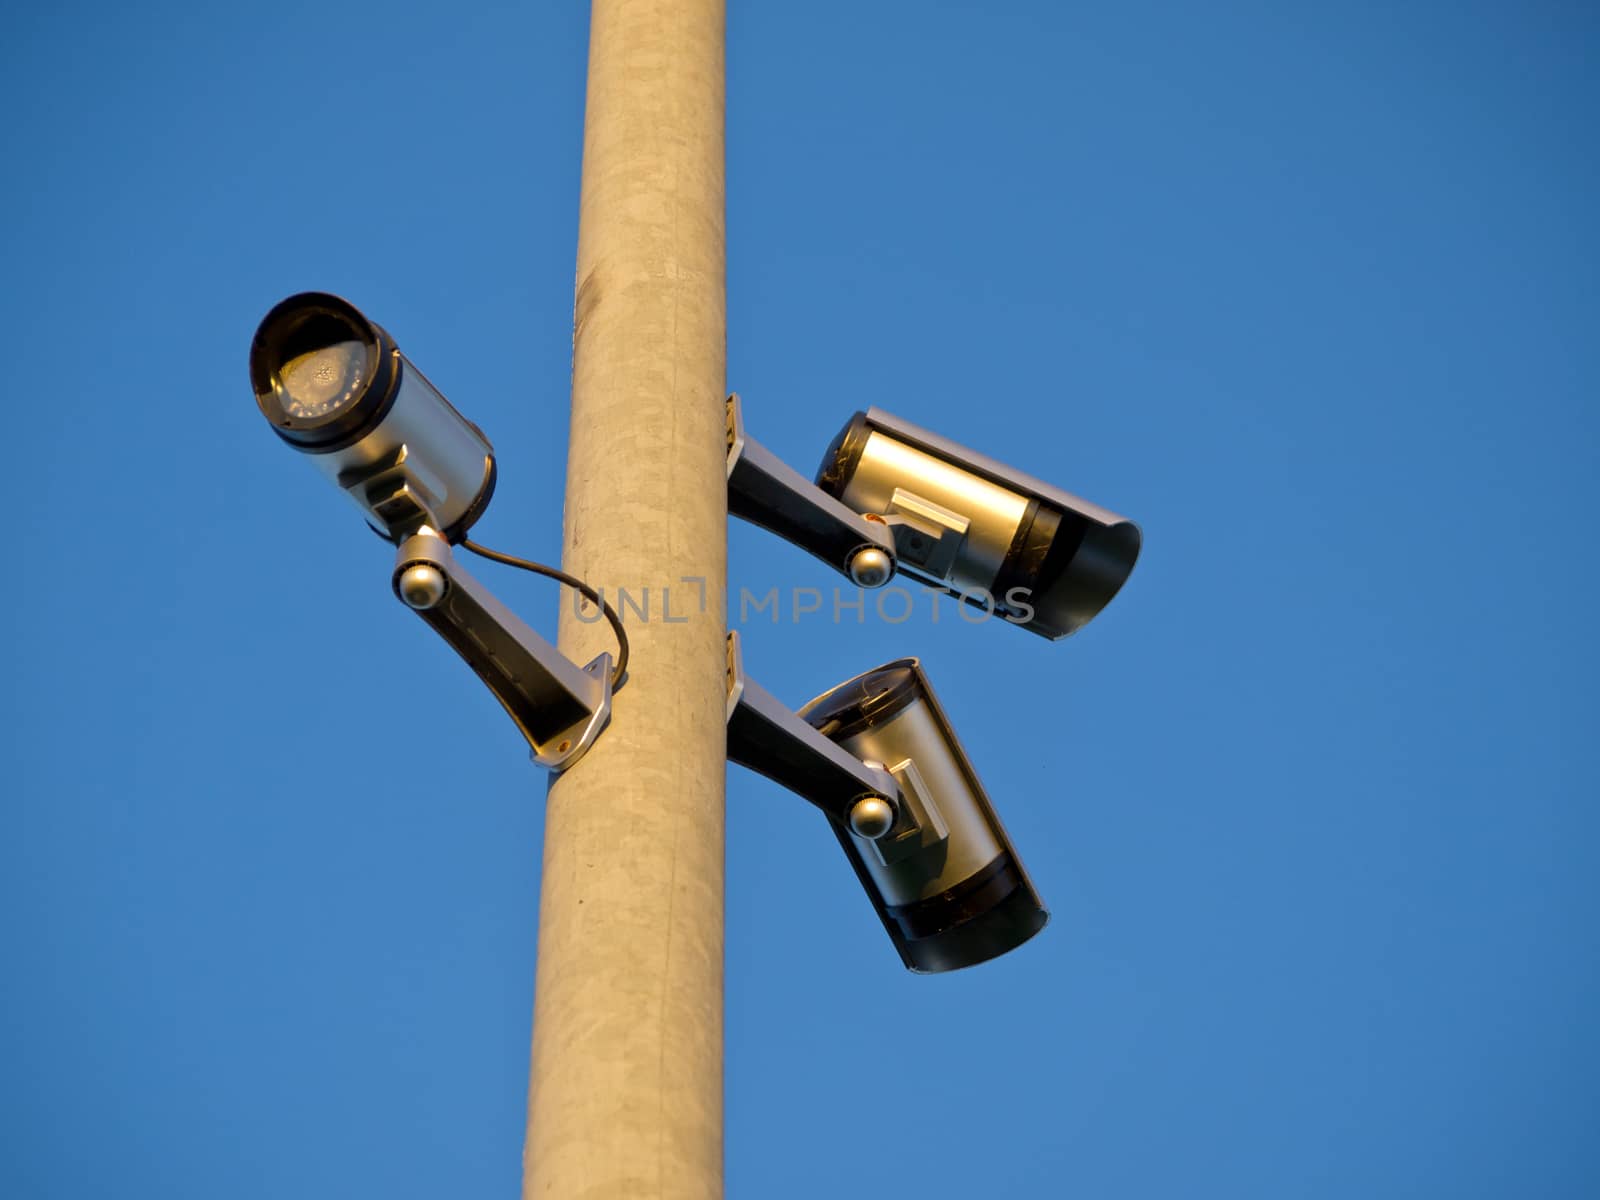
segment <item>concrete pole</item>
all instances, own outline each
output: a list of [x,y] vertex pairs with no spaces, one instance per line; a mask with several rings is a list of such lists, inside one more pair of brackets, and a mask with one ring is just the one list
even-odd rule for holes
[[[649,608],[647,621],[622,604],[633,648],[629,679],[616,699],[610,728],[580,762],[550,786],[546,817],[529,1108],[522,1195],[540,1200],[713,1200],[722,1194],[726,488],[725,477],[724,0],[593,0],[577,262],[570,453],[568,461],[563,566],[618,599],[618,587]],[[580,664],[614,645],[605,622],[581,619],[568,599],[560,621],[559,648]]]

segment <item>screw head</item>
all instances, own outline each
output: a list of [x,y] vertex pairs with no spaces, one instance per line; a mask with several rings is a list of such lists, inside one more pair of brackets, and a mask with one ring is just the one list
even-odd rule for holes
[[876,547],[867,547],[859,550],[852,556],[848,569],[850,577],[857,585],[866,588],[877,588],[887,583],[894,576],[895,564],[890,555]]
[[894,824],[895,808],[884,798],[877,796],[867,796],[854,802],[849,814],[849,823],[852,830],[857,836],[874,841],[884,836]]
[[397,589],[402,600],[415,610],[427,610],[438,604],[447,591],[447,582],[440,571],[432,564],[418,563],[408,567],[400,576]]

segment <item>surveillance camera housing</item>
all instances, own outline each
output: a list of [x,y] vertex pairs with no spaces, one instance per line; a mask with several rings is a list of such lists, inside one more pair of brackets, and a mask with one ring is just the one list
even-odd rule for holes
[[284,299],[265,316],[250,347],[250,373],[259,409],[281,439],[309,456],[318,469],[355,500],[375,530],[396,544],[416,531],[412,517],[419,512],[451,543],[458,543],[486,508],[494,488],[496,470],[493,448],[480,430],[458,412],[401,352],[390,336],[347,301],[325,293],[307,292]]
[[883,519],[893,530],[899,570],[999,614],[1046,638],[1059,639],[1081,628],[1113,598],[1131,572],[1140,550],[1141,532],[1133,522],[875,408],[856,413],[830,445],[817,475],[816,484],[854,511]]
[[896,820],[887,833],[875,839],[862,838],[838,821],[829,822],[906,966],[916,973],[937,973],[977,964],[1020,946],[1045,926],[1049,916],[917,659],[907,658],[888,663],[836,687],[800,709],[798,715],[821,734],[869,765],[881,765],[899,786]]

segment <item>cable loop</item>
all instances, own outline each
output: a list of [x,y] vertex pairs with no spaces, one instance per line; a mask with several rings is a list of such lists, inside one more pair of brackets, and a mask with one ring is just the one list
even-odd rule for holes
[[529,571],[557,581],[571,587],[585,597],[598,605],[613,629],[619,643],[619,650],[612,676],[613,692],[621,689],[629,659],[629,643],[619,614],[605,600],[598,590],[586,583],[556,568],[489,549],[469,539],[463,539],[459,544],[468,551],[490,560]]

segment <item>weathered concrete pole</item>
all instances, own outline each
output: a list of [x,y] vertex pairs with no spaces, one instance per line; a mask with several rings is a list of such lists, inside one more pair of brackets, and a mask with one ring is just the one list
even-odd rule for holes
[[[616,699],[610,730],[548,792],[523,1197],[544,1200],[711,1200],[722,1195],[722,1108],[726,486],[725,481],[724,0],[593,0],[577,261],[570,454],[568,459],[563,566],[616,598],[622,587],[637,605],[648,590],[648,620],[626,610],[632,649],[629,679]],[[569,601],[562,606],[559,647],[579,663],[612,646],[609,626],[581,619]]]

